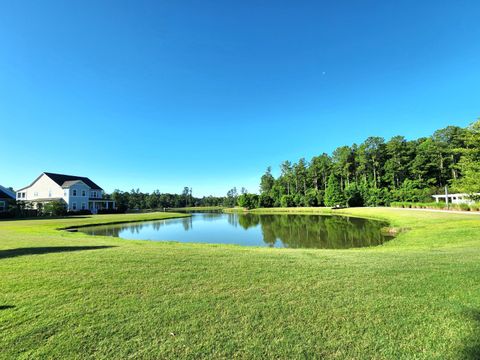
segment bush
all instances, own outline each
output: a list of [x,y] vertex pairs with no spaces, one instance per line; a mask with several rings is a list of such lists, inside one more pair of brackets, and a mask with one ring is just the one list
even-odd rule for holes
[[90,210],[79,210],[75,211],[69,210],[71,211],[67,211],[67,216],[87,215],[91,215],[92,214]]
[[43,207],[43,213],[48,216],[65,216],[67,213],[67,209],[66,204],[64,201],[56,200],[58,201],[53,201],[46,203]]
[[470,207],[470,211],[480,211],[480,203],[473,203],[475,204],[471,204]]
[[14,218],[15,217],[15,213],[11,211],[7,211],[5,212],[0,212],[0,219]]
[[437,202],[439,203],[434,202],[431,204],[432,208],[436,209],[440,209],[442,210],[446,208],[446,204],[443,202]]
[[470,205],[465,203],[460,203],[462,204],[457,204],[459,205],[459,209],[462,211],[470,211]]
[[318,206],[319,205],[318,196],[319,198],[319,193],[317,190],[313,189],[309,189],[306,193],[305,197],[304,198],[304,202],[305,206],[314,207]]
[[253,209],[258,207],[259,205],[259,196],[255,194],[251,194],[245,193],[247,194],[242,194],[238,199],[238,205],[247,209]]
[[259,202],[259,206],[265,208],[269,208],[274,206],[274,200],[270,195],[266,194],[260,194],[258,202]]
[[346,204],[350,207],[358,207],[363,206],[363,200],[362,195],[360,191],[356,186],[357,185],[349,186],[345,189]]
[[281,207],[293,207],[295,206],[294,199],[292,195],[283,195],[281,198],[280,203]]
[[294,197],[294,202],[296,207],[301,207],[305,206],[305,199],[302,195],[298,194],[297,193]]
[[[432,202],[426,203],[418,202],[414,203],[406,202],[392,202],[390,207],[408,208],[427,209],[431,209],[446,210],[446,204],[443,202]],[[480,204],[470,204],[463,203],[459,204],[449,204],[449,209],[453,210],[464,211],[480,211]]]

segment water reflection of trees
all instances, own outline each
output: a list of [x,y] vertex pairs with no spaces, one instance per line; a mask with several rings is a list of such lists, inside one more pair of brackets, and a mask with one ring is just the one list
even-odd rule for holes
[[381,229],[386,225],[382,222],[363,219],[334,216],[283,215],[270,215],[240,214],[238,218],[238,223],[245,229],[258,226],[260,224],[264,243],[270,246],[275,246],[277,241],[281,241],[283,246],[293,248],[344,248],[370,246],[378,245],[384,242],[386,238],[382,233]]
[[190,231],[193,227],[193,221],[192,217],[184,217],[186,218],[172,219],[152,222],[146,223],[135,223],[119,224],[107,226],[101,226],[86,228],[82,231],[90,235],[110,236],[115,237],[120,237],[120,233],[127,232],[133,235],[139,234],[143,228],[147,226],[151,226],[153,230],[158,231],[163,227],[174,222],[181,223],[185,231]]
[[[246,230],[256,227],[260,227],[262,238],[265,244],[270,247],[281,246],[292,248],[343,248],[373,246],[383,243],[388,237],[384,236],[381,230],[386,224],[378,221],[373,221],[364,219],[335,216],[329,216],[278,214],[272,215],[240,214],[236,213],[230,214],[209,213],[207,214],[196,214],[195,217],[201,217],[202,221],[213,221],[226,218],[228,224],[234,227],[240,227]],[[153,230],[158,231],[163,227],[174,224],[181,224],[186,232],[193,229],[194,218],[182,218],[158,221],[146,223],[133,223],[110,226],[100,226],[82,230],[90,235],[96,235],[120,237],[121,233],[139,234],[144,227],[151,226]]]

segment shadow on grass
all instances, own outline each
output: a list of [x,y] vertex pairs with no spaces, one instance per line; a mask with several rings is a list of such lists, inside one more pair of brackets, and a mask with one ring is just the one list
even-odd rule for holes
[[36,217],[22,217],[2,218],[1,217],[0,222],[3,221],[7,222],[8,221],[22,221],[29,220],[27,221],[38,220],[36,221],[45,220],[66,219],[83,219],[92,218],[92,215],[79,215],[77,216],[74,215],[70,216],[55,216],[49,217],[45,216],[45,217],[40,216]]
[[480,359],[480,310],[475,309],[471,309],[467,311],[466,310],[465,314],[470,320],[475,322],[475,327],[474,331],[472,335],[468,340],[468,342],[462,353],[462,359],[472,360],[476,360]]
[[53,253],[71,252],[75,251],[94,250],[105,249],[114,247],[116,246],[66,246],[62,247],[43,247],[21,248],[2,250],[0,250],[0,260],[3,259],[21,256],[32,255],[37,255]]
[[15,308],[15,306],[11,305],[0,305],[0,311],[2,310],[6,310]]

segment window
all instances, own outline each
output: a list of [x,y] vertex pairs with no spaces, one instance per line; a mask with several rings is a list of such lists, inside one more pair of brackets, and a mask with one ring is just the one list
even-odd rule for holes
[[77,196],[77,191],[78,190],[74,189],[72,191],[72,196]]
[[81,206],[82,210],[86,210],[86,203],[82,203],[82,208]]
[[86,195],[86,191],[84,190],[82,190],[82,197],[85,197]]
[[19,193],[21,192],[17,193],[17,198],[21,198],[21,193]]
[[37,197],[38,196],[38,192],[34,192],[34,196]]
[[0,211],[4,211],[6,210],[6,206],[4,201],[0,201]]
[[77,206],[76,202],[73,202],[72,204],[72,208],[73,210],[77,210]]
[[22,194],[22,198],[25,198],[26,197],[26,193],[24,192],[20,193]]
[[98,192],[94,191],[92,193],[92,198],[97,198],[97,193]]
[[51,197],[52,195],[51,189],[49,189],[48,196]]

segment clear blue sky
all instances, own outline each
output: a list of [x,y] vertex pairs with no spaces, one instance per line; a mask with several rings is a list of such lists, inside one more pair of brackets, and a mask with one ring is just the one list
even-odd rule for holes
[[257,192],[259,178],[267,166],[277,169],[282,160],[313,156],[376,135],[389,138],[400,133],[410,139],[431,134],[434,130],[451,124],[465,126],[480,116],[480,1],[212,1],[208,0],[190,1],[20,1],[1,1],[0,22],[0,105],[1,151],[0,184],[17,188],[26,185],[43,171],[89,176],[107,190],[139,188],[144,191],[180,192],[185,185],[193,187],[194,195],[222,194],[235,185]]

